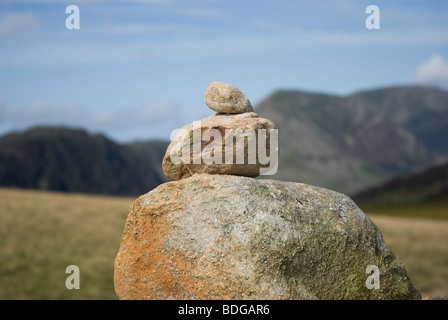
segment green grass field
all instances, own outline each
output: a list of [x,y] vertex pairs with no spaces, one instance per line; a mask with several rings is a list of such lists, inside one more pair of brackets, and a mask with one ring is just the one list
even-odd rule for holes
[[[0,189],[0,299],[116,299],[113,283],[113,271],[114,259],[119,247],[126,217],[133,198],[106,197],[32,191]],[[65,281],[68,276],[65,272],[66,267],[73,264],[80,268],[80,290],[68,290],[65,286]]]
[[379,227],[389,249],[395,253],[403,262],[413,282],[421,292],[423,298],[430,296],[448,295],[448,220],[436,220],[417,218],[394,217],[382,215],[370,215],[369,216]]
[[[8,189],[0,189],[0,299],[117,299],[113,285],[113,276],[114,260],[120,243],[126,217],[133,198],[108,197]],[[407,211],[411,218],[401,214],[397,217],[389,217],[383,209],[378,216],[373,211],[367,213],[381,230],[388,246],[404,262],[412,280],[421,291],[423,297],[448,294],[448,219],[443,220],[443,214],[437,213],[437,220],[425,218],[414,218],[423,214]],[[80,268],[81,279],[79,290],[68,290],[65,286],[65,281],[68,276],[65,272],[66,267],[73,264]],[[435,207],[442,212],[445,207]]]
[[406,217],[425,218],[443,220],[448,220],[448,197],[432,200],[427,202],[417,203],[409,203],[397,205],[381,206],[373,206],[369,205],[365,206],[359,206],[366,212],[374,213],[376,215],[385,215],[397,217]]

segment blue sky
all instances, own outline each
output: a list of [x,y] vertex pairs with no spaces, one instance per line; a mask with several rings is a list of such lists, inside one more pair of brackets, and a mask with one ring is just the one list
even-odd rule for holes
[[[390,0],[384,1],[338,0],[269,1],[257,0],[76,0],[1,0],[0,5],[0,134],[37,125],[64,125],[84,128],[92,132],[101,132],[118,141],[144,140],[154,138],[168,139],[172,130],[212,114],[202,98],[210,81],[221,81],[235,84],[255,105],[279,88],[316,91],[343,95],[362,90],[388,86],[420,84],[448,88],[448,2],[444,0]],[[369,30],[365,27],[366,7],[373,4],[380,8],[380,30]],[[80,10],[80,30],[68,30],[65,25],[67,5],[76,4]]]

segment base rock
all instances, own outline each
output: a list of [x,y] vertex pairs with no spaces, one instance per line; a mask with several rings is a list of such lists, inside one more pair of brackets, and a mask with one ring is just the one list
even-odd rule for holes
[[[421,299],[421,295],[411,282],[403,264],[386,246],[379,229],[347,196],[325,189],[304,184],[224,175],[195,174],[191,177],[178,181],[163,184],[135,201],[128,216],[120,247],[115,262],[115,289],[119,299]],[[371,274],[365,271],[369,265],[379,266],[380,289],[367,289],[366,280]]]

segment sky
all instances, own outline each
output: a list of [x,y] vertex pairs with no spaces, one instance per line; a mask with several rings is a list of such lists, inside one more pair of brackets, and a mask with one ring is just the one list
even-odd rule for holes
[[[420,84],[448,89],[448,0],[422,0],[318,0],[94,0],[0,0],[0,135],[40,125],[65,126],[85,129],[92,133],[102,133],[119,142],[154,139],[168,139],[173,130],[214,113],[204,103],[204,93],[211,80],[235,84],[255,106],[277,89],[291,89],[345,95],[358,91],[392,86]],[[379,8],[379,29],[368,29],[365,24],[372,12],[365,10],[371,4]],[[67,29],[67,20],[73,24],[73,11],[65,12],[68,5],[76,5],[79,9],[79,29]]]

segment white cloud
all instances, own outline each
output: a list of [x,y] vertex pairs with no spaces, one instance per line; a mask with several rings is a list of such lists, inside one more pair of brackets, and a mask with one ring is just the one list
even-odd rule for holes
[[0,23],[0,37],[8,37],[16,35],[22,33],[31,31],[36,28],[40,26],[40,20],[34,15],[30,13],[25,13],[11,12],[6,14],[1,18]]
[[168,119],[176,118],[177,111],[175,106],[171,104],[165,104],[161,105],[157,104],[148,103],[131,108],[125,108],[109,111],[101,111],[94,114],[92,120],[93,124],[106,129],[113,128],[125,128],[135,126],[145,126],[157,124],[158,122],[162,122]]
[[40,99],[26,107],[10,108],[0,101],[0,135],[11,130],[21,130],[38,125],[49,126],[57,126],[82,127],[89,131],[104,133],[120,141],[127,141],[139,138],[144,139],[151,137],[163,138],[168,140],[172,130],[181,124],[181,120],[176,106],[172,104],[159,104],[147,103],[137,106],[118,109],[104,110],[96,110],[82,106],[74,105],[56,106],[46,99]]
[[0,100],[0,123],[2,123],[4,121],[6,113],[6,107],[3,101]]
[[416,77],[416,83],[445,86],[448,86],[448,62],[443,59],[443,57],[435,53],[429,60],[424,62],[417,68]]
[[49,124],[53,125],[60,124],[77,124],[82,123],[85,119],[89,119],[89,111],[74,105],[59,107],[52,105],[48,99],[41,99],[37,100],[27,107],[11,108],[7,106],[4,106],[4,120],[9,124],[19,128],[28,127],[34,123],[41,124]]
[[[317,31],[300,29],[294,26],[271,24],[256,20],[252,23],[253,29],[244,33],[238,32],[223,33],[219,28],[212,30],[217,35],[211,38],[209,28],[205,31],[198,26],[181,26],[170,23],[136,23],[113,25],[103,25],[82,29],[84,33],[72,43],[67,43],[65,30],[41,35],[43,41],[27,43],[0,51],[0,65],[65,65],[131,63],[196,59],[219,57],[239,54],[269,52],[277,50],[294,50],[315,47],[351,47],[437,45],[448,44],[448,29],[409,31],[400,32],[394,31],[370,33],[363,31],[352,32],[336,31]],[[3,18],[6,22],[3,33],[12,33],[10,18]],[[33,17],[22,18],[22,26],[32,24]],[[111,40],[107,35],[126,37]],[[129,35],[134,35],[139,37],[127,37]]]

